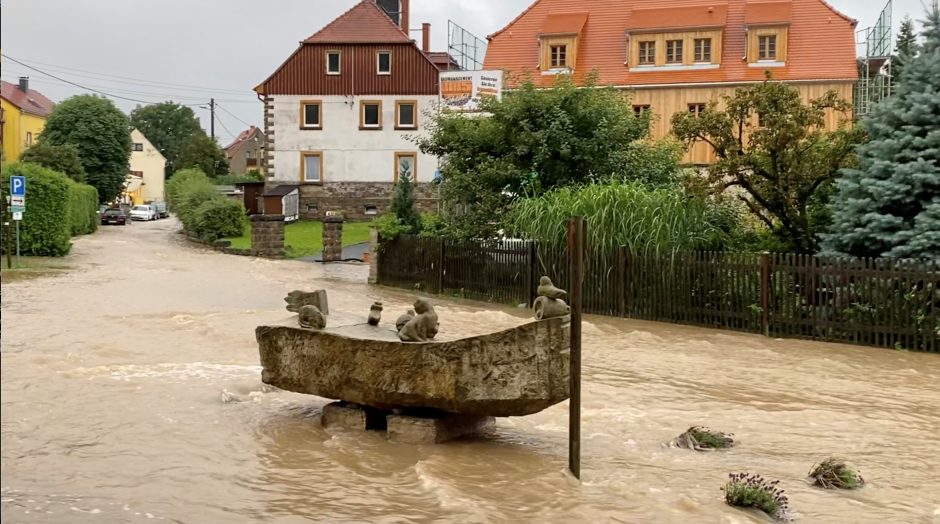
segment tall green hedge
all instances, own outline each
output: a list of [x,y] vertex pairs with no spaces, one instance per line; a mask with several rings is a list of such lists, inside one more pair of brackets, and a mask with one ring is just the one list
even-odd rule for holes
[[166,189],[167,201],[172,212],[179,218],[185,229],[205,240],[211,241],[219,238],[240,236],[244,225],[245,208],[241,202],[228,199],[216,190],[212,181],[199,169],[185,169],[175,173],[167,184]]
[[27,189],[27,208],[20,226],[20,246],[22,254],[37,256],[63,256],[69,252],[71,245],[70,240],[72,232],[71,221],[71,187],[74,183],[65,175],[34,164],[24,163],[15,163],[4,166],[2,180],[2,190],[4,199],[9,193],[10,176],[25,176]]
[[89,185],[74,182],[70,184],[70,213],[71,235],[80,235],[93,233],[97,230],[99,219],[97,212],[98,210],[98,192],[96,188]]

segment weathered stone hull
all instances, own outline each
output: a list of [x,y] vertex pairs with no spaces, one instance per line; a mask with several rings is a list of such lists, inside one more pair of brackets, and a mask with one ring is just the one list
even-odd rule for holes
[[381,337],[356,337],[332,330],[316,331],[284,326],[259,326],[256,331],[262,366],[262,381],[285,390],[351,402],[381,409],[412,408],[431,408],[453,413],[487,416],[517,416],[535,413],[569,398],[569,319],[565,317],[532,322],[504,331],[457,340],[406,343]]

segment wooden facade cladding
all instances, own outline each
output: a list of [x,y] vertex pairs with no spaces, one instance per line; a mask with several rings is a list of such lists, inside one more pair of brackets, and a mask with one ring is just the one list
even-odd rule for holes
[[[286,60],[284,64],[255,90],[265,95],[417,95],[438,95],[438,69],[414,44],[403,44],[304,44]],[[341,74],[326,74],[327,51],[341,51]],[[391,74],[377,74],[377,61],[379,51],[391,52]]]

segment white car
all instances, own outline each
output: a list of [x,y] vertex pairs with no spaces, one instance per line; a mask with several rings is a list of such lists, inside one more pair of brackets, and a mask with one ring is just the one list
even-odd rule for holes
[[138,206],[133,206],[130,212],[130,218],[133,220],[144,220],[148,221],[152,220],[156,220],[156,211],[154,207],[149,205],[136,205]]

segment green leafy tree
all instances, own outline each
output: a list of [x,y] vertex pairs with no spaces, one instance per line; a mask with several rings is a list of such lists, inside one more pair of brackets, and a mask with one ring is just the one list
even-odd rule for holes
[[177,160],[176,167],[180,169],[193,168],[200,168],[209,178],[228,174],[229,166],[225,153],[215,141],[204,134],[199,134],[189,137],[184,144]]
[[871,140],[858,148],[859,168],[845,170],[833,202],[834,223],[826,240],[826,248],[856,256],[918,257],[940,259],[940,12],[934,8],[928,14],[923,33],[925,39],[918,55],[909,64],[894,95],[878,105],[872,115],[863,123]]
[[[648,137],[649,118],[635,116],[628,98],[614,88],[599,88],[590,77],[585,88],[579,88],[565,77],[560,77],[552,89],[538,89],[529,81],[499,100],[485,99],[481,105],[486,117],[444,111],[435,116],[428,134],[416,140],[422,151],[442,158],[441,193],[449,234],[460,236],[492,235],[499,229],[499,221],[513,201],[523,196],[536,196],[557,187],[610,178],[640,179],[659,183],[676,172],[679,156],[678,148],[649,151],[650,145],[644,138]],[[646,169],[646,163],[665,163],[653,169]]]
[[399,178],[395,186],[395,191],[390,208],[391,212],[398,220],[400,224],[404,227],[404,231],[411,234],[418,234],[421,230],[421,217],[416,207],[416,203],[412,178],[412,168],[405,158],[400,159],[399,174]]
[[63,173],[76,182],[84,183],[86,179],[86,174],[81,162],[78,148],[73,144],[54,145],[41,140],[22,153],[21,161],[38,164],[55,171]]
[[905,16],[900,25],[893,59],[891,65],[893,77],[896,83],[900,78],[906,65],[917,56],[917,45],[913,22],[909,16]]
[[97,189],[101,202],[110,202],[121,193],[127,175],[131,144],[128,119],[109,99],[92,95],[76,95],[58,104],[48,118],[39,140],[41,144],[58,145],[71,144],[76,147],[89,184]]
[[825,221],[819,212],[825,210],[825,198],[840,169],[853,160],[852,149],[864,135],[858,128],[842,126],[832,132],[825,129],[825,110],[848,112],[849,106],[832,91],[808,104],[802,103],[799,91],[794,87],[769,80],[757,85],[739,89],[732,95],[724,97],[725,110],[712,103],[701,114],[679,113],[672,118],[673,131],[681,140],[705,142],[716,152],[717,160],[707,173],[706,182],[713,193],[719,194],[734,187],[739,191],[737,195],[749,210],[793,250],[803,253],[814,253],[818,247],[818,235]]
[[192,109],[171,101],[145,106],[139,106],[132,111],[130,115],[131,126],[137,128],[164,156],[167,160],[165,171],[168,180],[175,171],[182,168],[177,163],[184,146],[188,141],[197,136],[204,136],[205,132],[201,127],[198,119]]

